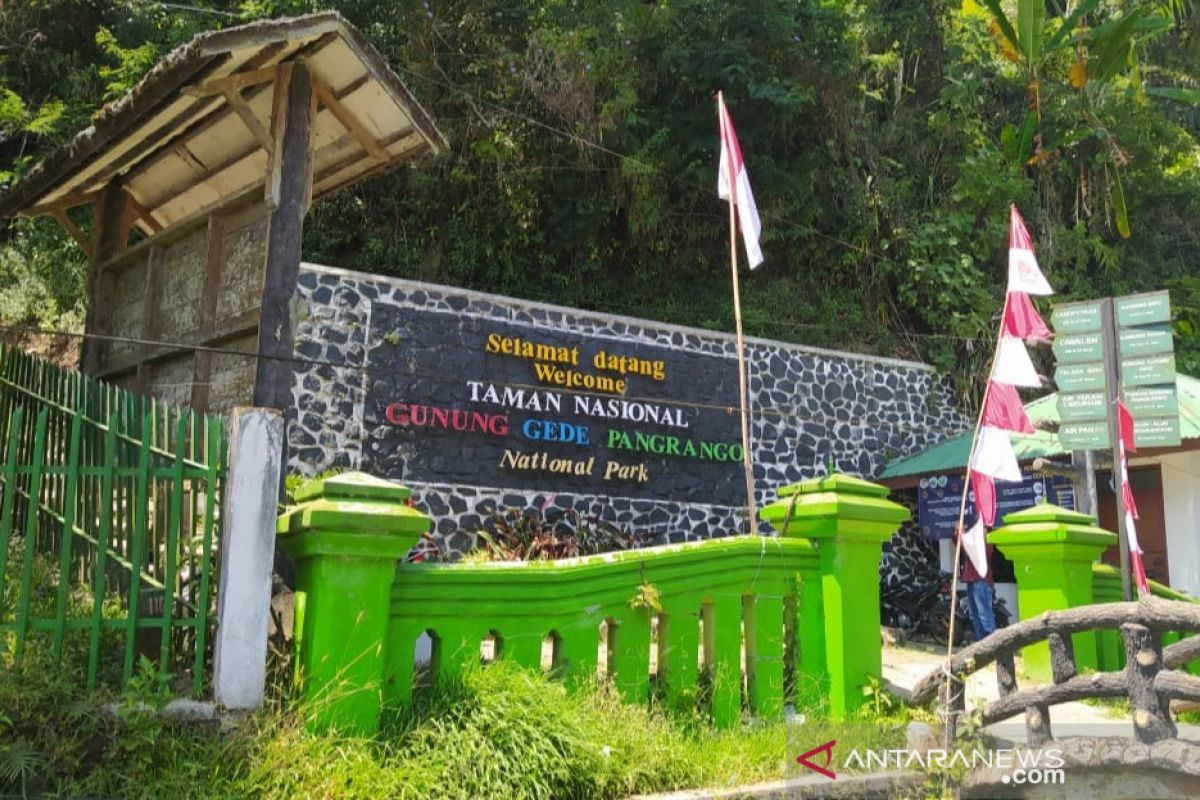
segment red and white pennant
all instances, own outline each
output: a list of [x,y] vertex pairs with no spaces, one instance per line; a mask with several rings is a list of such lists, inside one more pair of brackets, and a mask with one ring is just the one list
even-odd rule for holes
[[1025,341],[1049,341],[1052,335],[1028,295],[1052,295],[1053,291],[1038,266],[1031,239],[1017,208],[1013,205],[1010,211],[1009,261],[1008,282],[999,340],[991,374],[985,392],[979,430],[968,468],[969,484],[974,493],[977,520],[962,537],[962,546],[978,573],[986,577],[988,570],[985,543],[986,529],[994,525],[996,513],[996,480],[1019,482],[1022,478],[1019,465],[1011,444],[1010,433],[1033,433],[1034,429],[1017,392],[1018,387],[1039,387],[1041,382],[1026,349]]

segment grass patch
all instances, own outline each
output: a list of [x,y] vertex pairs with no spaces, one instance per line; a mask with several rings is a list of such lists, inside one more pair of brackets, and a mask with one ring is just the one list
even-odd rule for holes
[[[355,738],[307,731],[299,706],[280,699],[226,732],[215,725],[171,723],[152,713],[168,699],[151,669],[144,669],[124,694],[82,692],[80,676],[27,659],[23,665],[0,670],[0,740],[14,743],[0,748],[0,794],[61,797],[184,798],[225,797],[454,798],[618,798],[641,792],[750,783],[787,776],[797,754],[833,738],[843,747],[901,747],[907,712],[877,695],[861,716],[847,723],[832,723],[812,709],[803,723],[751,722],[730,730],[715,730],[699,716],[668,712],[657,706],[624,704],[606,683],[570,691],[541,674],[503,661],[469,668],[458,679],[421,698],[410,708],[387,712],[379,736]],[[6,757],[21,770],[6,772]]]

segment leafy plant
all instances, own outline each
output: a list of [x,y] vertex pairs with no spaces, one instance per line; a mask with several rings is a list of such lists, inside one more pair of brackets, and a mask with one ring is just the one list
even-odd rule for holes
[[[472,552],[486,555],[467,555],[474,560],[501,561],[531,561],[567,558],[641,547],[642,543],[637,534],[626,532],[610,524],[582,517],[573,508],[561,513],[548,512],[544,507],[525,509],[508,508],[490,513],[483,528],[471,533],[482,546]],[[445,557],[431,536],[426,535],[419,549],[422,554],[421,560],[440,560]]]

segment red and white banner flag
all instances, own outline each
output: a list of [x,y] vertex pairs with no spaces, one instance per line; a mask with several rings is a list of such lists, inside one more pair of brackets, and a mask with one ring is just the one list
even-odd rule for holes
[[969,466],[975,472],[1005,481],[1018,482],[1023,480],[1019,465],[1012,447],[1008,431],[988,426],[982,426],[979,431],[976,447]]
[[975,523],[962,536],[962,547],[980,577],[986,578],[988,571],[988,562],[986,550],[986,536],[985,523],[981,515]]
[[969,470],[971,488],[974,494],[974,502],[978,518],[987,527],[994,527],[997,509],[995,483],[991,477]]
[[1132,571],[1141,598],[1148,597],[1150,593],[1135,522],[1138,517],[1138,510],[1128,476],[1126,451],[1136,451],[1134,436],[1134,419],[1123,401],[1117,400],[1118,420],[1118,441],[1115,448],[1115,455],[1118,459],[1123,491],[1122,493],[1125,513],[1126,530],[1128,537]]
[[718,187],[718,194],[721,199],[732,201],[736,208],[739,224],[750,270],[756,267],[764,260],[759,243],[761,224],[732,120],[723,101],[719,96],[719,117],[721,142]]
[[1012,432],[1031,434],[1035,432],[1015,387],[1011,385],[991,380],[988,386],[981,425]]
[[1011,205],[1010,211],[1009,265],[1008,280],[1008,291],[1039,295],[1050,295],[1054,293],[1038,266],[1031,239],[1020,214],[1015,205]]
[[1002,335],[1028,340],[1050,342],[1054,336],[1034,306],[1027,293],[1010,291],[1006,299],[1002,324]]
[[1036,388],[1041,387],[1041,379],[1034,366],[1023,341],[1019,338],[1005,335],[1001,337],[998,347],[991,377],[993,381],[1017,387]]

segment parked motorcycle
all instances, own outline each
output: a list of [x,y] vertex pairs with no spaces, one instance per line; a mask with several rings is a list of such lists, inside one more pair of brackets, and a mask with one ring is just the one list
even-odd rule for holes
[[[951,606],[950,595],[952,583],[950,573],[942,572],[943,578],[938,594],[936,604],[929,614],[930,620],[928,629],[934,641],[940,645],[945,645],[949,641]],[[956,615],[954,622],[954,645],[958,647],[974,641],[974,629],[971,623],[965,584],[959,584],[955,603]],[[993,594],[993,612],[997,629],[1007,627],[1011,621],[1011,613],[1003,599]]]
[[937,605],[943,580],[949,573],[917,574],[907,581],[890,583],[882,587],[880,595],[881,613],[881,623],[886,626],[900,629],[911,635],[922,633],[932,633],[929,627],[932,622],[932,614]]

